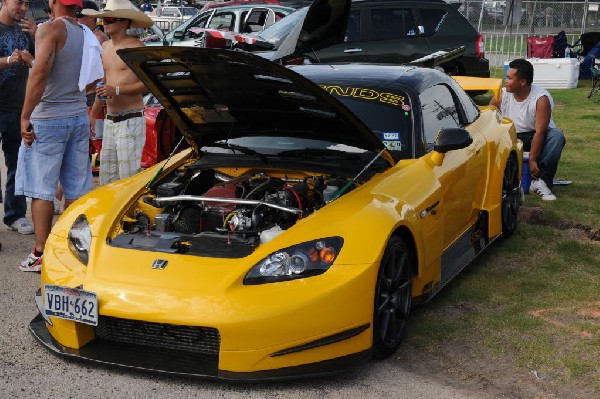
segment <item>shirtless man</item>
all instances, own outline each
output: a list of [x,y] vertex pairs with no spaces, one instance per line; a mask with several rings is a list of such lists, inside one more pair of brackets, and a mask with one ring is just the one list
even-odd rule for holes
[[105,32],[111,39],[103,43],[102,59],[105,73],[104,85],[96,87],[97,96],[89,117],[91,128],[94,133],[96,118],[106,100],[107,112],[104,128],[100,167],[100,183],[105,184],[134,175],[141,170],[141,159],[146,133],[142,94],[147,91],[145,86],[115,52],[119,49],[143,46],[144,44],[134,37],[127,34],[127,29],[131,27],[146,28],[152,26],[152,20],[142,12],[131,9],[129,0],[109,0],[104,11],[100,13],[93,10],[83,9],[82,14],[103,18]]

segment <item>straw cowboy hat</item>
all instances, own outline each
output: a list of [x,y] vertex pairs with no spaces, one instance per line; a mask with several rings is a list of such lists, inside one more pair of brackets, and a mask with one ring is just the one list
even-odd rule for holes
[[102,12],[90,9],[83,9],[81,14],[101,18],[120,18],[132,20],[130,27],[133,28],[149,28],[153,23],[152,19],[144,13],[133,8],[133,7],[129,0],[108,0],[104,9]]

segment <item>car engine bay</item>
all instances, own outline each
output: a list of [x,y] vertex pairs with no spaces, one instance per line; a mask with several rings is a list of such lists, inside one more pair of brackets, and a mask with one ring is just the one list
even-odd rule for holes
[[237,175],[230,175],[214,169],[188,168],[178,168],[164,177],[139,198],[128,211],[121,221],[119,233],[109,241],[111,246],[166,252],[218,257],[245,257],[259,245],[267,242],[291,227],[300,219],[311,214],[359,185],[350,178],[293,171],[248,169]]

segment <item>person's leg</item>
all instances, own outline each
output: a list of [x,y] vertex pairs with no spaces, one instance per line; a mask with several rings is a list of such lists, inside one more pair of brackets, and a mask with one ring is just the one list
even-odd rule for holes
[[51,230],[54,211],[54,205],[52,201],[33,198],[32,200],[31,207],[32,217],[35,230],[35,250],[39,252],[43,252],[46,242]]
[[65,210],[77,199],[88,192],[92,190],[92,177],[91,166],[88,157],[89,133],[89,123],[86,115],[82,115],[71,118],[69,137],[66,144],[60,175],[60,180],[65,199]]
[[65,136],[69,122],[64,119],[54,120],[31,120],[36,136],[31,146],[21,145],[19,152],[15,193],[32,197],[31,211],[35,229],[35,242],[34,249],[20,265],[20,270],[27,272],[36,272],[40,270],[44,247],[50,232],[54,210],[53,200],[57,188],[65,142]]
[[[21,143],[20,122],[20,114],[11,112],[2,112],[3,116],[0,121],[3,126],[2,139],[2,148],[4,155],[7,174],[4,203],[4,215],[3,220],[6,225],[10,226],[16,221],[25,217],[27,209],[26,197],[19,195],[15,195],[15,180],[19,149]],[[29,229],[22,230],[26,234],[30,234],[34,232],[28,221]]]
[[552,188],[555,175],[557,170],[563,147],[565,146],[566,140],[564,134],[560,129],[554,128],[550,128],[547,133],[543,148],[538,162],[541,170],[541,178],[549,188]]
[[100,158],[100,172],[99,170],[100,184],[103,185],[118,180],[118,162],[115,138],[115,134],[116,124],[109,120],[105,119],[104,124],[101,155]]
[[119,179],[127,178],[141,172],[141,159],[146,137],[145,128],[145,117],[135,117],[119,123],[119,127],[115,134],[118,163],[118,169]]

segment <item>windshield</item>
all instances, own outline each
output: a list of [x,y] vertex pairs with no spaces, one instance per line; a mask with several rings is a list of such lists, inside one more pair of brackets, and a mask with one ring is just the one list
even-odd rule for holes
[[412,143],[413,139],[412,126],[412,114],[409,96],[400,91],[378,88],[369,88],[338,85],[322,85],[323,88],[346,106],[381,140],[388,150],[395,154],[397,159],[405,159],[412,158]]
[[169,32],[164,38],[169,42],[174,41],[174,36],[175,32],[183,32],[185,33],[188,29],[192,27],[205,28],[208,20],[213,11],[209,11],[202,13],[196,17],[191,18],[181,24],[174,29]]
[[197,14],[197,10],[195,8],[191,7],[184,7],[183,10],[183,15],[186,16],[192,16]]
[[[320,140],[292,137],[283,136],[262,136],[242,137],[225,140],[221,140],[217,143],[223,144],[227,143],[230,144],[250,148],[262,154],[279,154],[287,151],[312,149],[317,150],[325,150],[340,151],[358,154],[367,152],[366,150],[355,147],[329,141],[325,140]],[[213,146],[209,145],[203,148],[205,150],[210,148],[210,152],[225,152],[228,151],[221,146]]]
[[273,49],[277,49],[281,43],[298,23],[303,23],[305,17],[309,7],[306,7],[293,13],[277,22],[264,30],[258,35],[261,39],[274,45]]

